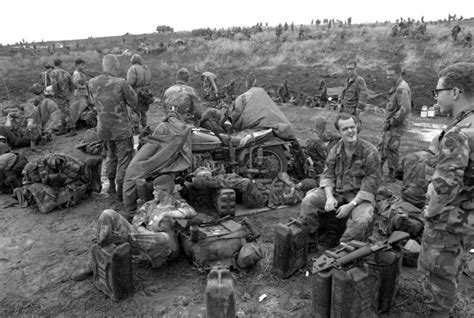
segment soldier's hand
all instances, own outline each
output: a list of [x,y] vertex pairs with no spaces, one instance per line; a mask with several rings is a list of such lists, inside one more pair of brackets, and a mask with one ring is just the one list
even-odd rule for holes
[[326,199],[325,210],[327,212],[332,211],[336,209],[338,203],[336,199],[334,197],[330,197]]
[[336,216],[338,218],[344,218],[348,216],[351,212],[354,206],[353,204],[350,203],[340,206],[336,212],[337,213]]

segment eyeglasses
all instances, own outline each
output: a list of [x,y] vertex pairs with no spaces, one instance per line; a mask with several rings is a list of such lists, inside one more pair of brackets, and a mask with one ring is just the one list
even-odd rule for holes
[[[443,91],[447,91],[455,89],[457,87],[453,87],[451,88],[445,88],[437,89],[433,89],[432,92],[434,98],[437,98],[439,94],[439,92]],[[463,93],[461,92],[463,91],[459,90],[458,89],[459,93]]]

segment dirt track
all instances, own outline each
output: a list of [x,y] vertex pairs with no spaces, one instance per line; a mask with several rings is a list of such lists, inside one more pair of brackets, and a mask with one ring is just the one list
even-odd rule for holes
[[[193,268],[184,256],[163,268],[154,270],[143,265],[133,264],[136,293],[121,303],[115,303],[94,288],[91,279],[79,282],[69,279],[75,270],[85,265],[90,257],[88,251],[94,239],[96,223],[99,215],[104,208],[120,208],[105,194],[95,194],[89,199],[74,207],[45,214],[33,210],[14,207],[0,209],[0,278],[0,317],[24,315],[45,316],[124,316],[205,317],[205,293],[206,275]],[[266,212],[249,217],[264,235],[260,240],[265,252],[265,258],[252,270],[235,273],[237,307],[240,313],[246,316],[265,316],[298,317],[310,316],[311,286],[307,277],[301,272],[286,280],[282,280],[272,275],[270,258],[272,254],[273,226],[280,221],[285,221],[300,210],[298,206],[292,208]],[[383,317],[418,317],[424,310],[421,304],[420,284],[414,270],[405,270],[402,279],[402,292],[398,295],[392,314]],[[34,156],[51,151],[61,151],[80,156],[74,147],[80,136],[70,138],[57,138],[53,145],[42,147],[36,152],[27,151]],[[292,122],[294,117],[303,118],[310,110],[288,107],[283,109]],[[463,281],[462,295],[472,295],[474,288],[473,281]],[[8,196],[0,194],[0,204],[8,200]],[[259,304],[258,297],[267,293],[267,298]],[[296,127],[306,127],[300,121]],[[154,116],[155,123],[160,117]],[[304,129],[300,129],[299,133],[305,133]],[[372,134],[369,128],[366,134]],[[405,144],[405,150],[410,148]]]

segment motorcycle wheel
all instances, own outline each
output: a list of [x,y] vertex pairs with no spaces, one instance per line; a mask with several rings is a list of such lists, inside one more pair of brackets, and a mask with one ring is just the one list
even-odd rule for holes
[[[266,172],[258,174],[254,174],[252,178],[261,179],[273,179],[277,176],[279,172],[286,172],[288,167],[288,160],[281,146],[272,146],[261,149],[263,150],[263,162],[261,166],[262,170],[267,170]],[[258,167],[257,149],[254,149],[252,155],[252,167]],[[250,168],[249,156],[246,159],[246,167]]]

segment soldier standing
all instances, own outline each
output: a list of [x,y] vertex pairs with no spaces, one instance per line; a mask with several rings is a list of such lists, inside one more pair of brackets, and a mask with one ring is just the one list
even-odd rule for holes
[[98,121],[97,126],[97,131],[98,139],[105,141],[105,146],[107,151],[106,174],[109,180],[110,185],[108,191],[110,195],[116,194],[119,201],[122,201],[122,194],[125,172],[132,158],[133,150],[133,127],[128,114],[127,105],[131,107],[138,114],[137,95],[125,79],[118,78],[119,62],[115,55],[109,54],[104,57],[102,63],[103,73],[89,81],[90,88],[96,104]]
[[360,121],[359,116],[360,108],[364,107],[366,102],[367,96],[367,89],[365,81],[362,77],[357,74],[356,69],[357,65],[355,61],[350,61],[346,66],[346,70],[348,76],[346,80],[346,85],[341,95],[341,107],[340,111],[354,115]]
[[399,162],[399,147],[401,142],[401,138],[408,128],[408,119],[411,109],[411,91],[408,85],[402,76],[403,74],[401,67],[395,65],[386,70],[387,78],[391,82],[392,86],[389,92],[389,100],[386,108],[387,112],[387,116],[384,122],[382,139],[379,145],[379,150],[381,157],[381,168],[387,160],[388,172],[388,178],[394,178],[394,174]]
[[63,116],[62,120],[63,122],[63,126],[61,130],[56,134],[60,135],[65,134],[69,132],[68,136],[72,136],[76,135],[75,126],[72,120],[70,110],[70,96],[74,89],[74,85],[72,80],[72,76],[65,70],[62,67],[62,59],[55,59],[54,64],[55,68],[51,73],[51,77],[53,96],[61,111]]
[[176,83],[164,92],[165,113],[174,112],[180,115],[181,119],[190,124],[197,126],[201,118],[202,114],[199,98],[194,88],[187,85],[189,78],[189,71],[185,68],[180,68],[177,72],[177,78]]
[[201,74],[201,79],[203,83],[204,93],[204,94],[203,98],[208,101],[212,101],[216,99],[218,96],[218,90],[216,82],[217,81],[217,77],[214,73],[206,71]]
[[439,73],[439,79],[433,94],[443,113],[451,115],[452,119],[439,136],[438,155],[433,176],[427,190],[428,202],[423,212],[425,224],[418,264],[418,268],[423,276],[423,284],[425,296],[425,302],[432,311],[430,317],[448,317],[455,302],[455,294],[462,270],[466,251],[473,247],[474,223],[474,208],[472,204],[474,180],[474,121],[474,63],[457,63],[447,67]]
[[137,94],[138,100],[138,108],[140,120],[140,124],[144,130],[147,125],[147,117],[146,112],[148,111],[150,103],[153,103],[153,95],[150,90],[151,72],[147,65],[143,64],[143,60],[139,54],[133,54],[130,60],[132,64],[127,73],[127,81]]

